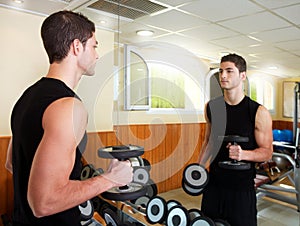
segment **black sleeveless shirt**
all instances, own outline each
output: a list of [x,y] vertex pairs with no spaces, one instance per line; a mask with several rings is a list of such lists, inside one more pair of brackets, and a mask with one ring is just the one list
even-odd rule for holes
[[254,133],[255,131],[255,117],[259,104],[246,96],[243,99],[238,105],[230,105],[225,102],[223,96],[210,100],[207,106],[207,116],[211,124],[211,130],[210,141],[212,149],[211,151],[215,153],[215,157],[210,166],[210,179],[209,183],[214,184],[223,188],[227,188],[239,190],[245,190],[254,189],[255,167],[255,163],[251,162],[251,168],[248,170],[232,170],[220,168],[217,162],[224,161],[230,161],[228,148],[226,148],[227,142],[223,142],[219,138],[220,136],[229,135],[237,135],[250,138],[248,143],[239,143],[242,149],[247,150],[252,150],[258,147],[256,142]]
[[[50,226],[54,225],[73,226],[80,225],[80,212],[78,207],[75,207],[66,211],[49,216],[40,218],[36,218],[33,214],[30,208],[27,199],[28,181],[32,163],[35,153],[44,133],[42,126],[42,118],[45,110],[51,103],[61,98],[68,97],[74,97],[80,99],[75,93],[60,80],[49,78],[42,78],[26,90],[14,106],[11,118],[11,125],[13,141],[13,160],[12,158],[13,168],[14,196],[14,201],[13,222],[22,225],[37,225]],[[76,150],[76,157],[73,169],[69,178],[72,180],[79,180],[82,167],[81,160],[83,150],[84,152],[86,141],[86,135],[85,135]]]

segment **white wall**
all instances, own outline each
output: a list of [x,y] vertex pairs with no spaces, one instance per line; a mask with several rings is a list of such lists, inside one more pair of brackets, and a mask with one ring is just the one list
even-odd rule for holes
[[[13,106],[19,97],[28,86],[39,79],[47,73],[48,69],[48,59],[43,47],[40,35],[40,28],[44,17],[21,12],[8,9],[0,8],[0,27],[1,31],[0,40],[0,80],[0,136],[6,136],[11,135],[10,126],[10,117]],[[112,32],[96,30],[96,34],[99,44],[99,52],[100,58],[96,70],[95,76],[91,78],[83,78],[78,87],[78,92],[88,109],[91,116],[89,122],[88,131],[101,130],[112,130],[112,122],[113,84],[109,79],[112,73],[113,63],[113,47],[114,35]],[[97,112],[97,120],[93,120],[93,111]],[[94,95],[100,93],[97,97],[102,99],[95,104],[96,97]]]

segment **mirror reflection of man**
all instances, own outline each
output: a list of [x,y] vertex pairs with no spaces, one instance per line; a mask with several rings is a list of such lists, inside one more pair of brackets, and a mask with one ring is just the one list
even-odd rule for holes
[[[209,181],[204,190],[201,209],[205,215],[213,219],[222,219],[228,221],[231,226],[257,226],[257,218],[256,195],[254,184],[254,179],[256,174],[255,167],[255,162],[262,162],[271,159],[273,150],[272,119],[268,110],[263,106],[257,103],[244,94],[243,87],[243,83],[246,78],[246,61],[240,56],[236,54],[229,54],[221,58],[219,73],[219,80],[221,88],[223,89],[224,95],[209,101],[205,107],[205,116],[207,123],[204,144],[199,159],[199,163],[207,166],[209,173]],[[236,145],[232,143],[224,142],[215,150],[214,149],[217,143],[217,137],[221,135],[237,135],[249,138],[249,142]],[[246,170],[241,170],[225,169],[219,166],[219,161],[231,161],[229,160],[245,161],[250,163],[250,169]],[[219,127],[224,127],[225,134],[217,134],[223,129]],[[223,118],[223,123],[219,120]]]

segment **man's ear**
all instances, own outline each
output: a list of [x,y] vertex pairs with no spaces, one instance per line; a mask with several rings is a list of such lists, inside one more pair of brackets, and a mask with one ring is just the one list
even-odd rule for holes
[[81,42],[77,39],[76,39],[72,42],[71,47],[72,50],[74,55],[78,55],[79,51],[80,52],[82,48],[83,47]]
[[240,76],[242,80],[245,80],[246,78],[246,72],[244,71],[245,72],[240,72]]

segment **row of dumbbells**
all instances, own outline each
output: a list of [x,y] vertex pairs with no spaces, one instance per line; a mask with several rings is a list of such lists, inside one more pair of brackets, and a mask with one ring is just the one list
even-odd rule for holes
[[199,225],[208,226],[230,226],[226,221],[219,219],[212,220],[212,219],[204,215],[199,209],[193,208],[188,210],[179,202],[175,200],[170,200],[166,201],[165,199],[160,196],[156,196],[151,198],[147,204],[146,210],[146,214],[147,220],[150,224],[163,224],[169,226],[201,226]]

